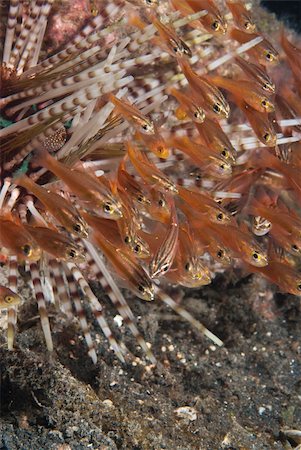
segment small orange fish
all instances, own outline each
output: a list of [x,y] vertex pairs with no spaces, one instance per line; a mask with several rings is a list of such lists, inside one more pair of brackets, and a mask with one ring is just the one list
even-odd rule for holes
[[179,230],[176,209],[173,199],[170,196],[168,199],[169,208],[171,212],[170,217],[170,223],[167,231],[160,245],[151,260],[149,268],[150,278],[158,278],[165,274],[170,269],[176,253],[178,241],[178,232]]
[[173,96],[176,98],[180,105],[176,112],[176,117],[180,120],[185,119],[188,115],[190,119],[197,123],[203,123],[205,119],[205,113],[201,106],[194,97],[192,92],[186,92],[184,93],[172,87],[169,92]]
[[188,62],[184,59],[179,58],[178,61],[181,68],[188,82],[190,87],[196,95],[198,97],[203,100],[203,106],[205,110],[210,112],[215,116],[221,118],[228,118],[230,113],[230,109],[229,105],[221,92],[214,84],[209,81],[204,77],[197,75],[191,68]]
[[247,169],[234,173],[232,177],[228,180],[223,181],[215,186],[214,191],[218,192],[235,193],[240,194],[240,198],[236,199],[231,198],[220,198],[218,202],[224,207],[234,202],[239,210],[244,208],[251,187],[259,180],[261,176],[264,172],[264,169],[256,168],[247,168]]
[[[205,214],[208,220],[214,223],[219,224],[229,224],[233,221],[231,215],[225,210],[216,203],[212,198],[205,194],[200,192],[189,190],[185,188],[178,186],[179,195],[193,210],[200,214]],[[191,210],[191,208],[187,209],[183,203],[180,203],[179,206],[185,214]]]
[[300,227],[298,232],[296,229],[291,235],[287,233],[284,227],[280,226],[277,222],[271,223],[271,228],[269,233],[272,239],[286,251],[291,254],[300,257],[301,255],[301,242]]
[[250,234],[246,232],[241,230],[240,228],[228,225],[229,226],[218,226],[212,222],[208,222],[209,230],[214,230],[216,237],[226,248],[230,248],[231,251],[238,257],[250,264],[257,267],[263,267],[268,264],[268,260],[266,252],[262,249],[260,245],[256,242]]
[[267,114],[261,113],[250,106],[244,102],[243,102],[236,98],[236,103],[242,111],[246,116],[254,132],[260,141],[264,144],[269,147],[275,147],[277,140],[277,135],[274,129],[272,122],[269,118]]
[[15,255],[22,260],[34,261],[38,261],[41,257],[42,252],[40,248],[35,240],[22,224],[17,222],[13,217],[5,216],[0,216],[0,246],[4,247],[7,250],[9,254]]
[[[218,234],[213,230],[207,231],[205,227],[206,226],[206,222],[201,221],[197,218],[190,222],[193,229],[197,245],[200,245],[203,249],[204,252],[208,252],[213,259],[224,267],[229,267],[233,261],[233,254],[230,249],[221,242],[218,238]],[[200,226],[200,225],[204,225],[204,228]]]
[[276,109],[273,104],[261,91],[259,87],[253,82],[242,80],[227,79],[226,77],[214,76],[211,79],[213,83],[219,87],[227,90],[232,93],[236,97],[241,99],[253,108],[260,112],[264,112],[268,113],[272,112]]
[[289,265],[279,261],[274,260],[270,260],[268,265],[264,267],[257,267],[249,265],[246,267],[252,272],[259,273],[266,278],[271,282],[277,285],[283,292],[288,293],[299,296],[301,295],[301,273],[297,271]]
[[263,66],[255,64],[240,57],[235,57],[235,61],[249,78],[253,80],[258,83],[261,88],[269,94],[275,94],[275,85]]
[[36,196],[57,221],[70,232],[84,238],[88,236],[87,226],[74,206],[61,196],[46,189],[38,185],[24,174],[18,176],[14,179],[14,183],[23,187]]
[[196,124],[196,127],[202,140],[204,144],[208,146],[212,152],[218,156],[226,162],[230,164],[235,164],[236,160],[236,151],[227,136],[222,129],[220,125],[216,122],[208,118],[201,124]]
[[286,54],[287,55],[289,64],[294,66],[294,68],[298,68],[301,73],[301,48],[299,48],[292,44],[288,39],[286,33],[282,27],[281,38],[281,43],[282,47]]
[[[265,66],[277,63],[279,59],[279,55],[277,51],[267,39],[263,38],[263,40],[253,47],[246,52],[257,62]],[[244,31],[237,29],[231,29],[230,36],[235,40],[242,44],[246,43],[260,36],[260,34],[252,33],[247,33]]]
[[254,163],[260,167],[264,167],[273,169],[280,173],[284,176],[289,187],[293,190],[300,205],[301,205],[301,184],[300,173],[299,169],[288,164],[286,164],[281,161],[276,157],[270,153],[267,149],[263,149],[263,150],[257,153],[255,158],[254,154]]
[[168,158],[170,153],[168,147],[167,147],[165,142],[161,135],[158,132],[154,135],[146,135],[141,133],[137,131],[134,136],[135,139],[142,141],[147,148],[159,158],[163,159],[167,159]]
[[109,94],[108,99],[114,104],[117,111],[120,114],[133,126],[136,131],[135,137],[140,140],[142,140],[147,147],[157,156],[160,158],[166,159],[169,155],[169,152],[159,131],[154,122],[150,120],[134,105],[124,100],[121,100],[112,94]]
[[250,11],[248,11],[244,4],[240,1],[236,0],[226,0],[226,3],[232,14],[235,23],[237,27],[248,33],[254,33],[255,30],[256,32],[256,24],[253,22]]
[[200,144],[194,142],[185,137],[179,137],[168,140],[168,145],[177,148],[183,152],[193,160],[196,165],[200,168],[208,175],[218,178],[228,178],[232,173],[232,168],[231,163],[227,162],[225,158],[217,156],[211,154],[210,150],[206,147]]
[[182,57],[186,56],[190,58],[192,55],[190,48],[186,45],[184,41],[178,37],[174,30],[168,25],[163,24],[159,19],[153,17],[152,22],[156,28],[158,32],[161,39],[158,40],[158,44],[163,46],[171,56]]
[[167,277],[169,280],[190,288],[194,288],[210,284],[211,278],[209,269],[201,263],[200,257],[201,253],[199,249],[188,222],[179,226],[179,245],[175,257],[177,270],[168,272]]
[[[294,108],[294,102],[290,101],[289,93],[285,97],[279,94],[276,94],[275,97],[276,111],[278,119],[289,120],[298,118],[301,113],[301,100],[299,99],[300,106],[299,111]],[[289,133],[291,130],[295,130],[297,132],[301,133],[301,125],[293,125],[288,128],[287,126],[285,130]],[[297,99],[297,95],[294,95],[294,98]]]
[[151,186],[155,186],[160,190],[164,192],[168,192],[177,193],[177,189],[174,183],[147,158],[146,154],[142,152],[128,142],[127,141],[126,147],[129,158],[136,170],[145,182]]
[[[300,97],[301,95],[301,91],[299,95],[299,96],[291,89],[290,89],[288,85],[284,85],[281,89],[281,94],[283,98],[287,101],[292,109],[296,112],[298,118],[299,117],[301,116],[301,101]],[[297,87],[298,89],[298,84]]]
[[140,206],[145,207],[150,204],[150,199],[145,186],[143,185],[141,181],[136,180],[126,169],[125,162],[125,157],[120,163],[118,167],[117,178],[118,184],[118,188],[120,188],[127,192],[134,202],[138,203]]
[[128,254],[108,241],[102,233],[98,230],[92,233],[92,239],[99,247],[105,256],[112,265],[119,277],[125,281],[127,287],[131,290],[140,298],[146,301],[150,301],[154,300],[154,286],[148,274],[138,262]]
[[118,222],[118,226],[120,233],[121,237],[126,245],[129,249],[136,257],[141,258],[145,258],[149,257],[150,253],[149,247],[146,241],[142,239],[139,235],[138,231],[141,226],[139,220],[136,216],[136,212],[130,203],[129,197],[126,192],[122,191],[121,197],[123,202],[123,216]]
[[0,285],[0,310],[9,308],[12,306],[16,306],[21,304],[22,302],[22,298],[17,294],[7,287]]
[[28,231],[38,244],[42,250],[50,254],[56,258],[67,261],[68,262],[81,263],[85,261],[85,257],[81,248],[69,237],[52,229],[45,227],[24,225],[25,229]]
[[98,178],[86,171],[71,169],[61,163],[50,155],[47,151],[41,149],[36,151],[33,160],[34,163],[42,166],[53,173],[69,187],[72,193],[76,195],[79,199],[85,202],[90,203],[96,207],[101,207],[103,213],[111,218],[118,219],[122,216],[122,207],[118,198],[113,195],[109,182],[102,176]]
[[152,135],[156,133],[155,123],[149,119],[134,105],[125,100],[121,100],[112,94],[109,94],[108,97],[109,101],[114,104],[118,114],[120,114],[138,131],[147,135]]
[[[288,251],[294,250],[293,246],[297,244],[289,244],[295,234],[296,228],[293,220],[287,212],[283,212],[276,204],[272,204],[271,200],[263,188],[258,188],[254,197],[250,202],[247,208],[248,213],[253,215],[258,219],[253,221],[253,228],[256,235],[261,235],[257,230],[261,231],[263,227],[264,221],[259,221],[258,216],[267,220],[265,227],[271,236],[283,247]],[[298,250],[297,246],[295,250]]]
[[182,0],[173,1],[173,3],[179,5],[179,9],[181,10],[181,3],[187,3],[194,13],[198,12],[202,10],[206,10],[207,14],[199,19],[202,25],[209,33],[213,33],[218,35],[222,35],[226,33],[227,29],[227,23],[224,18],[221,12],[218,8],[216,4],[213,0],[186,0],[185,2]]
[[147,210],[148,216],[152,219],[160,222],[161,223],[168,224],[170,216],[169,206],[167,201],[166,196],[163,192],[158,191],[158,190],[154,188],[150,189],[151,201],[149,205],[147,205]]
[[124,248],[125,244],[121,238],[118,227],[117,222],[112,220],[108,219],[83,211],[82,212],[83,217],[88,224],[94,231],[99,232],[104,235],[105,239],[112,242],[116,247]]

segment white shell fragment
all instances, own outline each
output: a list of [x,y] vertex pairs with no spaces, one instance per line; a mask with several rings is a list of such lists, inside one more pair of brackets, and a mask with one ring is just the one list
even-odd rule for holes
[[179,417],[178,418],[187,420],[188,421],[195,421],[197,418],[197,411],[195,408],[188,406],[183,406],[178,408],[175,410],[175,414]]

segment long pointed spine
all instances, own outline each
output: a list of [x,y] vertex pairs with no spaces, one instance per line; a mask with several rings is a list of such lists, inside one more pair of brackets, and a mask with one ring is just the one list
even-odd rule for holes
[[144,339],[136,326],[134,316],[124,297],[106,267],[97,251],[92,244],[85,240],[85,244],[90,254],[92,259],[89,264],[94,263],[97,269],[94,270],[97,280],[101,285],[122,318],[125,324],[128,326],[136,340],[152,363],[157,362],[153,354],[148,347]]
[[67,275],[67,281],[71,297],[73,301],[79,320],[82,331],[88,348],[88,353],[92,360],[95,365],[97,362],[97,356],[94,343],[91,336],[84,309],[83,309],[77,285],[74,278],[70,272]]
[[15,28],[17,23],[17,19],[20,2],[19,0],[11,0],[10,2],[10,6],[8,16],[8,20],[7,24],[5,40],[3,56],[3,63],[8,63],[9,61],[15,34]]
[[[14,346],[17,318],[17,307],[13,306],[8,308],[7,315],[7,319],[8,323],[7,328],[7,344],[9,350],[13,350]],[[17,278],[18,274],[17,263],[17,259],[14,255],[9,258],[9,268],[8,281],[9,287],[13,292],[17,293]]]
[[202,334],[209,338],[213,342],[218,346],[222,346],[223,342],[203,325],[198,321],[187,311],[175,302],[173,299],[160,289],[156,287],[156,293],[157,297],[170,307],[181,317],[188,322]]
[[34,293],[37,301],[41,324],[45,339],[47,348],[49,351],[53,351],[53,344],[50,326],[49,321],[43,289],[41,284],[39,267],[37,263],[33,262],[29,264],[32,281],[34,289]]
[[63,268],[61,264],[55,259],[51,258],[49,261],[49,266],[51,271],[53,275],[53,279],[56,286],[56,291],[61,303],[62,309],[66,314],[69,319],[73,317],[72,310],[72,306],[67,286],[63,277]]
[[112,347],[116,354],[119,359],[124,363],[124,359],[121,348],[117,342],[105,318],[103,313],[103,309],[100,303],[96,297],[93,293],[89,285],[76,265],[72,263],[67,263],[67,267],[71,272],[74,278],[78,283],[82,291],[87,298],[91,306],[94,315],[100,327],[108,341],[110,346]]

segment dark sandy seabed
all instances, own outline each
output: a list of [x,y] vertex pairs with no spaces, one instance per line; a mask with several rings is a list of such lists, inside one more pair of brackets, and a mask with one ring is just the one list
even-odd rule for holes
[[[122,339],[132,353],[142,358],[128,357],[126,365],[118,362],[101,334],[94,335],[98,343],[98,364],[94,366],[87,355],[77,321],[66,324],[64,316],[53,309],[49,311],[56,351],[51,356],[46,352],[35,303],[28,301],[21,311],[16,352],[7,352],[4,337],[0,337],[1,391],[0,450],[83,450],[87,449],[178,450],[270,450],[285,450],[296,447],[296,442],[286,440],[282,431],[301,428],[301,311],[299,298],[275,293],[266,282],[255,277],[246,277],[238,281],[237,273],[217,277],[211,286],[195,291],[170,292],[175,296],[185,295],[182,302],[195,316],[224,341],[224,348],[217,348],[174,314],[158,303],[151,305],[135,300],[130,303],[147,341],[152,343],[152,349],[160,362],[155,368],[146,361],[125,327],[112,324],[118,338]],[[98,286],[93,285],[106,309],[106,315],[111,323],[116,313]]]
[[[21,317],[17,351],[8,353],[3,345],[0,350],[2,370],[2,384],[1,389],[2,413],[0,437],[1,449],[55,449],[59,450],[110,449],[203,449],[255,449],[286,449],[281,430],[301,427],[301,327],[300,300],[294,297],[278,295],[273,299],[271,292],[265,283],[248,277],[236,284],[226,284],[223,278],[217,279],[212,286],[187,295],[182,302],[214,332],[224,340],[225,346],[218,349],[174,315],[158,304],[150,305],[134,301],[131,306],[139,319],[139,324],[160,362],[159,367],[153,367],[141,359],[129,358],[125,366],[118,362],[101,335],[97,335],[100,351],[98,364],[94,366],[87,355],[75,322],[64,328],[57,313],[51,320],[57,352],[50,357],[45,349],[38,319],[31,319],[36,314],[34,305]],[[133,353],[140,354],[133,340],[123,326],[118,329],[123,340]],[[105,299],[107,317],[112,318],[116,314]],[[178,408],[187,406],[194,408],[179,416]]]

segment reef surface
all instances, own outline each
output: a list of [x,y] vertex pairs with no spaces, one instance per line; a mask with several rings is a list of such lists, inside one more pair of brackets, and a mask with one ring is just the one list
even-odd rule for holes
[[[185,296],[184,303],[196,316],[225,341],[225,348],[216,348],[173,314],[167,316],[160,305],[148,305],[133,301],[131,306],[139,318],[139,324],[159,361],[158,367],[154,367],[137,358],[122,366],[108,349],[104,337],[96,336],[103,351],[96,366],[92,364],[83,344],[78,337],[78,324],[72,323],[63,329],[57,316],[52,318],[52,326],[57,352],[50,356],[45,351],[38,318],[33,318],[33,311],[28,310],[20,319],[17,351],[9,353],[2,344],[0,351],[2,371],[0,449],[55,449],[59,450],[110,449],[229,449],[286,449],[282,430],[301,428],[301,325],[300,300],[292,296],[273,295],[264,283],[248,278],[235,285],[217,278],[212,286]],[[122,325],[119,329],[122,338],[130,350],[137,352],[133,340]],[[104,298],[107,316],[112,319],[116,314]]]

